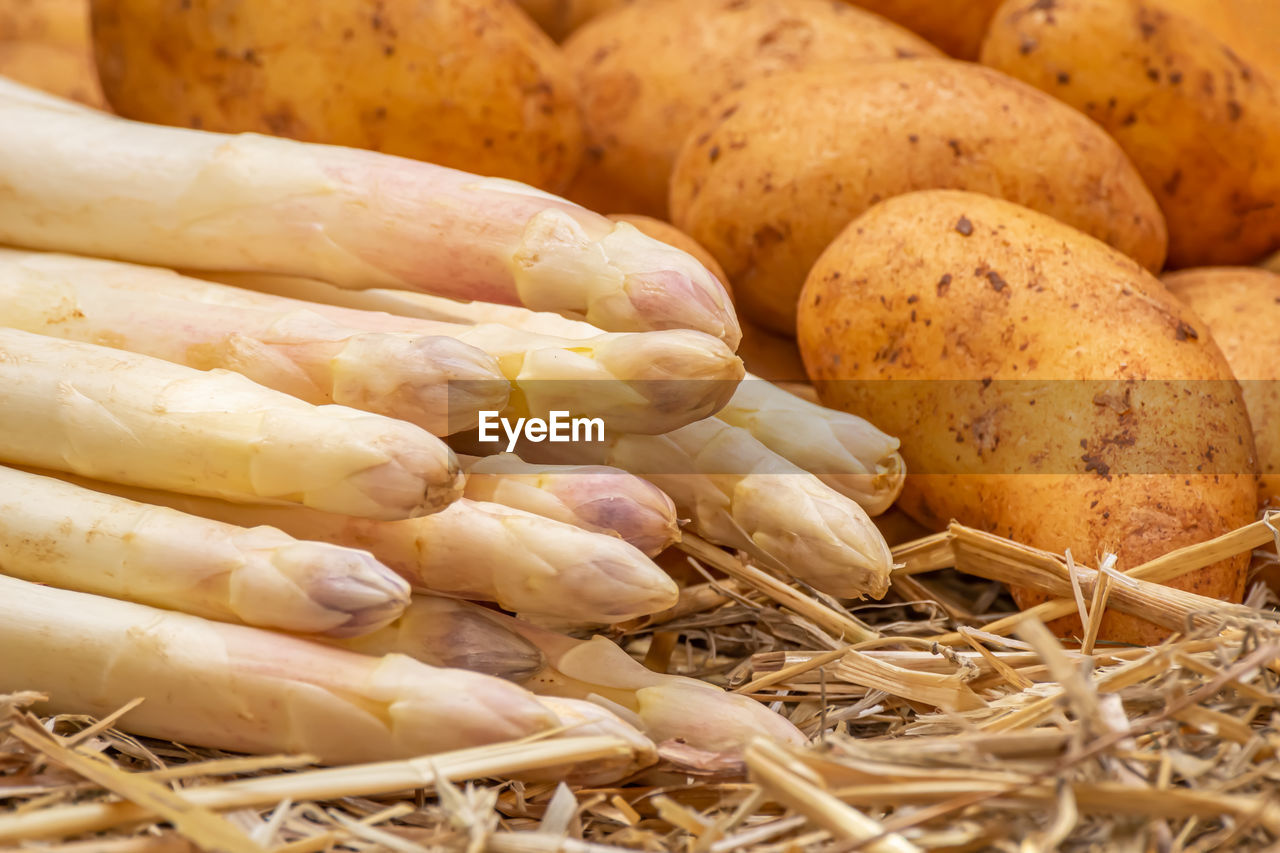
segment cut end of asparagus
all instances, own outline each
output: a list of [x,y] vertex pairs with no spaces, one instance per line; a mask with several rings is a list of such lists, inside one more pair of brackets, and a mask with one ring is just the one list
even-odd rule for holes
[[636,693],[638,704],[637,712],[645,732],[658,743],[675,740],[702,751],[739,756],[754,737],[764,736],[786,744],[803,745],[808,740],[792,723],[753,699],[694,682],[674,679],[668,682],[641,688]]
[[[768,556],[777,560],[796,577],[822,591],[838,597],[860,598],[868,595],[878,599],[887,592],[892,564],[891,553],[881,534],[862,508],[852,501],[810,477],[782,474],[773,476],[745,478],[735,486],[735,520],[740,528],[751,531],[754,544]],[[739,517],[742,513],[765,507],[788,509],[785,515],[767,517],[754,513],[747,517]],[[767,490],[769,497],[744,494],[745,490]]]
[[[395,417],[417,425],[438,436],[477,427],[481,410],[499,411],[506,407],[511,388],[495,359],[477,348],[450,337],[370,333],[353,337],[333,362],[335,403]],[[379,364],[381,368],[372,376],[368,364]]]
[[666,431],[715,414],[727,404],[745,373],[742,362],[723,341],[700,332],[682,328],[644,333],[602,336],[596,340],[595,358],[611,375],[624,379],[627,386],[644,397],[646,417],[634,419],[634,423],[610,420],[610,429],[617,432],[653,432],[652,423],[668,424]]
[[272,567],[296,586],[306,598],[333,618],[335,624],[322,633],[334,637],[350,637],[374,631],[390,623],[402,614],[410,602],[410,586],[405,580],[364,551],[321,543],[302,541],[272,549]]

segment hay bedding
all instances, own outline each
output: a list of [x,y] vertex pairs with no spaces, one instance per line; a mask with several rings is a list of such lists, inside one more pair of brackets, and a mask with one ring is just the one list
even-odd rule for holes
[[[1257,583],[1243,606],[1226,605],[1157,584],[1230,554],[1253,550],[1255,571],[1275,565],[1276,527],[1270,514],[1251,526],[1119,574],[1107,554],[1093,567],[956,525],[947,532],[898,547],[894,592],[885,602],[853,607],[787,582],[692,537],[682,546],[703,582],[690,584],[673,610],[615,629],[613,636],[651,667],[700,677],[771,704],[813,738],[802,751],[757,742],[737,766],[669,746],[661,765],[612,788],[514,781],[519,772],[607,756],[618,746],[605,737],[565,737],[496,745],[410,761],[342,768],[314,768],[302,757],[247,757],[133,737],[85,717],[36,718],[25,709],[39,697],[27,694],[0,696],[0,853],[15,849],[94,853],[168,853],[200,849],[234,851],[465,851],[597,853],[621,849],[701,853],[823,851],[1107,850],[1184,851],[1280,849],[1280,638],[1275,598]],[[1097,622],[1107,607],[1137,613],[1176,630],[1170,641],[1153,648],[1115,647],[1096,641]],[[1018,615],[1001,589],[1010,580],[1059,597]],[[1078,642],[1059,642],[1041,622],[1078,612],[1086,629]]]

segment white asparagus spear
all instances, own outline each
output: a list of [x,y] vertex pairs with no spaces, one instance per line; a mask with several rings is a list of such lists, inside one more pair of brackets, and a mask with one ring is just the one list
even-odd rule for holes
[[[329,294],[350,295],[345,301],[360,301],[364,292],[349,292],[299,278],[216,274],[203,276],[236,286],[234,290],[218,292],[217,300],[280,310],[306,309],[347,327],[398,334],[450,336],[490,354],[515,389],[504,416],[547,418],[551,411],[567,411],[578,417],[600,417],[610,431],[659,434],[713,414],[727,403],[743,374],[742,363],[722,341],[702,333],[683,329],[634,333],[610,333],[554,315],[546,315],[576,332],[572,335],[549,334],[507,323],[435,320],[344,307],[324,301]],[[512,309],[534,317],[543,316],[523,309]],[[590,335],[577,334],[580,329],[590,330]]]
[[462,477],[456,458],[438,438],[405,422],[334,405],[316,407],[227,371],[202,371],[125,351],[0,328],[0,461],[64,471],[108,481],[249,501],[298,503],[331,511],[384,519],[404,518],[441,509],[461,495]]
[[526,691],[500,679],[460,670],[434,668],[402,655],[372,657],[265,630],[217,622],[147,606],[48,587],[0,576],[0,693],[32,690],[49,696],[40,712],[108,715],[140,695],[146,701],[120,719],[119,727],[136,734],[248,753],[306,753],[333,764],[396,759],[518,738],[557,727],[558,716]]
[[366,151],[252,135],[229,135],[143,124],[89,111],[54,107],[13,82],[0,80],[0,184],[7,188],[0,209],[0,243],[119,259],[162,266],[263,272],[319,278],[341,286],[399,288],[516,304],[583,317],[613,332],[692,327],[736,346],[741,334],[728,296],[720,282],[691,256],[600,215],[529,186]]
[[[869,514],[878,515],[895,501],[905,481],[905,465],[898,450],[899,442],[860,417],[817,405],[751,374],[745,374],[729,400],[718,411],[717,418],[747,430],[768,448],[815,475],[838,492],[858,502]],[[594,326],[545,312],[535,312],[519,307],[478,302],[464,302],[423,294],[384,290],[342,291],[320,282],[294,278],[251,276],[225,277],[247,287],[297,298],[437,322],[503,325],[548,338],[560,338],[565,349],[575,340],[588,340],[602,334]],[[630,431],[611,423],[615,432]]]
[[492,601],[509,610],[588,623],[618,622],[667,609],[678,599],[678,587],[653,561],[621,539],[602,535],[509,507],[463,499],[439,513],[410,520],[385,522],[319,512],[303,508],[242,504],[77,479],[73,482],[132,499],[242,526],[268,524],[301,539],[323,541],[366,550],[417,588],[465,598]]
[[[383,653],[402,653],[436,666],[469,665],[455,650],[453,626],[465,626],[466,635],[498,657],[519,641],[536,651],[538,658],[521,657],[522,668],[510,667],[501,674],[540,694],[588,700],[600,698],[658,743],[677,740],[701,751],[738,755],[754,737],[765,735],[786,743],[803,744],[806,738],[788,721],[751,698],[726,692],[701,680],[650,671],[605,637],[577,640],[467,602],[417,595],[403,615],[392,625],[359,639],[335,641],[344,647]],[[487,660],[477,649],[469,653],[483,663]]]
[[[648,479],[672,498],[681,516],[690,519],[690,527],[710,541],[742,550],[830,594],[843,597],[882,597],[887,590],[893,560],[883,537],[860,506],[764,446],[746,431],[712,417],[660,436],[634,435],[613,436],[603,443],[521,444],[518,452],[523,457],[559,464],[602,464],[620,468]],[[474,433],[454,437],[463,450],[475,453]]]
[[541,465],[525,462],[514,454],[503,453],[484,457],[459,457],[467,476],[464,496],[475,501],[486,501],[534,513],[592,531],[617,535],[652,558],[679,540],[679,527],[675,507],[670,498],[653,484],[619,469],[605,466]]
[[272,527],[242,528],[97,492],[52,478],[0,466],[0,573],[34,582],[139,602],[209,618],[303,633],[324,633],[338,638],[373,631],[395,620],[409,603],[409,584],[366,552],[318,542],[300,541]]
[[493,358],[453,337],[369,331],[345,326],[312,311],[303,303],[265,297],[156,268],[66,255],[0,250],[0,325],[46,335],[108,345],[200,369],[224,368],[243,374],[258,383],[315,404],[335,403],[407,420],[437,435],[476,427],[480,410],[502,410],[510,388]]

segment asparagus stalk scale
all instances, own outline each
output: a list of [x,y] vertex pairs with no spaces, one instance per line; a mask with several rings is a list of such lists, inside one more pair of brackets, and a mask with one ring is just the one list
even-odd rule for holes
[[358,637],[337,639],[321,638],[324,642],[364,654],[378,656],[395,653],[404,654],[433,666],[464,669],[519,682],[529,679],[546,666],[546,657],[538,647],[493,619],[485,608],[453,599],[427,594],[413,596],[412,605],[389,625]]

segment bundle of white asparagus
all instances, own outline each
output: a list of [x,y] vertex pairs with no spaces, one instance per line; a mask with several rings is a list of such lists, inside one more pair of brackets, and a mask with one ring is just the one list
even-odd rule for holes
[[[614,430],[603,443],[519,444],[521,453],[544,462],[613,466],[646,477],[673,498],[678,510],[704,538],[740,549],[828,593],[841,596],[884,595],[891,565],[888,547],[866,514],[887,510],[901,489],[906,472],[895,441],[862,419],[809,403],[762,380],[751,378],[737,387],[719,414],[655,436]],[[398,311],[437,321],[495,324],[560,340],[566,349],[602,334],[590,325],[519,308],[474,302],[465,304],[423,295],[377,290],[350,294],[304,279],[240,276],[228,280],[281,294],[318,299],[337,298],[346,306]],[[490,453],[493,448],[472,435],[459,438],[457,446],[471,453]]]
[[[732,396],[717,411],[718,418],[746,430],[766,447],[816,476],[875,515],[887,510],[900,493],[906,474],[897,439],[886,435],[862,418],[812,403],[754,376],[743,374],[744,381],[735,385]],[[428,321],[489,327],[496,326],[539,336],[544,341],[559,339],[561,347],[567,350],[598,338],[603,332],[590,324],[523,308],[475,301],[463,302],[423,294],[381,289],[348,292],[319,281],[291,277],[222,274],[218,280],[278,295],[365,311],[385,312]],[[615,432],[649,432],[616,427]]]
[[[624,759],[576,773],[607,783],[655,762],[654,742],[733,762],[753,735],[799,743],[803,735],[767,707],[699,681],[650,671],[607,639],[575,640],[524,620],[584,626],[625,621],[672,608],[680,588],[651,558],[680,540],[680,524],[830,594],[857,598],[886,592],[892,556],[868,515],[888,508],[903,483],[896,441],[862,420],[822,408],[745,374],[734,352],[740,330],[722,285],[690,256],[568,202],[527,187],[373,153],[255,136],[231,136],[138,124],[86,110],[0,80],[0,240],[0,315],[0,464],[0,507],[0,691],[37,690],[50,695],[45,711],[105,714],[142,695],[120,724],[140,734],[248,752],[304,751],[326,762],[381,760],[555,731],[610,734],[627,747]],[[522,458],[476,438],[485,417],[544,418],[556,411],[604,422],[602,438],[564,443],[519,441]],[[477,456],[455,457],[440,435]]]

